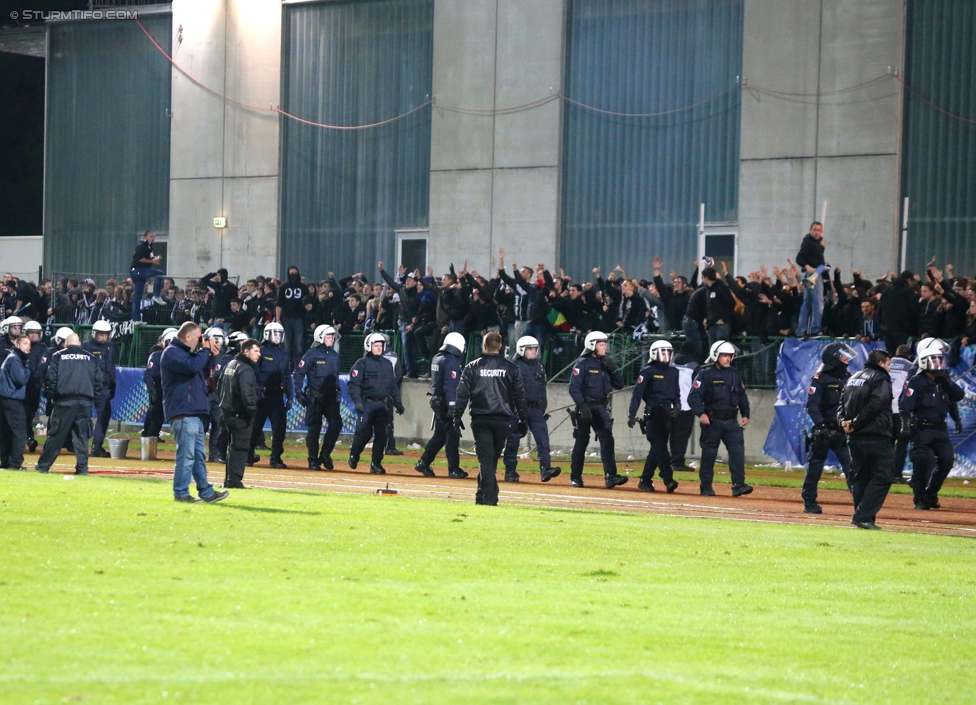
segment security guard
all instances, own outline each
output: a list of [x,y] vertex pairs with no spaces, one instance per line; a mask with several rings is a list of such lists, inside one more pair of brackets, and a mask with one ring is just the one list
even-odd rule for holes
[[100,394],[95,398],[94,409],[96,418],[92,438],[91,456],[100,458],[109,457],[109,453],[102,447],[111,417],[111,403],[116,391],[116,371],[113,347],[109,340],[112,330],[111,324],[103,319],[94,323],[91,330],[91,339],[83,343],[82,347],[91,354],[98,364],[102,377]]
[[218,327],[211,327],[203,334],[205,339],[216,340],[220,346],[220,352],[213,357],[209,383],[210,419],[209,457],[208,462],[225,464],[227,448],[227,429],[223,423],[219,392],[219,381],[223,371],[234,356],[226,348],[227,339],[225,331]]
[[143,376],[143,380],[147,390],[149,405],[144,422],[141,437],[158,437],[164,422],[162,381],[160,363],[163,350],[176,338],[177,329],[169,329],[161,335],[158,343],[159,347],[150,354]]
[[[341,408],[339,398],[339,354],[333,349],[338,336],[336,329],[329,325],[320,325],[314,329],[312,346],[303,356],[295,372],[296,399],[306,409],[304,421],[307,427],[306,443],[309,470],[334,470],[331,454],[342,429]],[[319,444],[323,415],[326,419],[327,427],[320,451]]]
[[[528,413],[526,422],[535,440],[536,444],[542,482],[547,482],[561,473],[561,468],[551,466],[549,438],[547,423],[549,416],[547,412],[547,378],[540,357],[540,342],[532,336],[523,336],[517,340],[514,361],[521,374],[524,388]],[[519,476],[516,470],[520,437],[517,415],[513,417],[504,455],[506,473],[505,482],[519,482]]]
[[456,394],[462,371],[466,344],[464,336],[456,332],[447,333],[439,352],[431,359],[430,370],[431,377],[430,406],[434,413],[433,421],[434,433],[428,442],[421,457],[415,465],[415,469],[426,477],[434,477],[434,472],[430,466],[439,451],[444,448],[448,463],[448,474],[450,478],[459,479],[467,478],[468,474],[460,468],[460,460],[459,447],[460,435],[453,422],[453,413],[456,403]]
[[45,380],[45,394],[53,405],[48,425],[48,435],[35,469],[39,472],[47,474],[70,434],[76,458],[75,475],[88,475],[88,441],[91,434],[91,415],[92,405],[101,393],[101,385],[104,375],[93,355],[81,346],[79,337],[73,332],[65,338],[65,347],[50,355]]
[[282,345],[285,330],[281,324],[273,322],[264,327],[263,340],[257,374],[258,396],[258,406],[252,430],[250,458],[251,464],[259,459],[254,450],[262,433],[265,420],[270,418],[272,429],[272,443],[269,467],[274,468],[288,468],[281,459],[286,429],[286,415],[294,400],[294,386],[289,353]]
[[673,356],[673,347],[668,341],[658,340],[651,344],[648,356],[650,362],[640,372],[632,394],[627,425],[632,429],[637,422],[636,415],[642,400],[644,404],[644,415],[641,426],[650,444],[639,486],[640,490],[654,492],[653,479],[655,470],[659,468],[667,493],[673,493],[679,485],[674,479],[668,445],[674,419],[681,410],[681,394],[678,369],[670,364]]
[[388,428],[388,402],[391,397],[396,413],[402,415],[404,410],[393,367],[383,355],[386,344],[384,335],[372,332],[364,340],[365,355],[356,362],[351,370],[347,389],[355,407],[357,422],[348,462],[351,469],[356,469],[361,454],[372,435],[373,439],[372,456],[370,474],[386,474],[382,462],[386,445]]
[[31,374],[26,364],[30,353],[30,340],[25,336],[21,336],[15,340],[15,345],[0,365],[0,468],[16,470],[27,469],[22,466],[26,441],[26,430],[24,400]]
[[0,322],[0,364],[15,347],[15,341],[22,335],[23,329],[23,322],[21,318],[17,316],[11,316]]
[[892,390],[888,369],[891,357],[887,351],[879,348],[870,352],[864,369],[852,376],[843,389],[838,417],[842,429],[848,434],[852,461],[850,484],[855,509],[851,523],[863,529],[879,530],[875,521],[888,493],[893,478],[894,450],[892,442],[891,408]]
[[[52,354],[58,350],[64,349],[67,345],[67,338],[74,333],[73,329],[69,327],[64,326],[57,329],[51,339],[52,345],[44,354],[41,359],[38,369],[38,374],[43,388],[46,382],[46,376]],[[54,401],[45,394],[45,414],[49,420],[53,412],[55,405]],[[70,434],[65,438],[64,445],[64,450],[73,452],[74,447],[72,438]]]
[[28,451],[35,452],[38,444],[34,434],[34,420],[40,406],[40,402],[43,386],[43,379],[40,374],[41,362],[47,352],[47,347],[40,341],[43,334],[43,328],[38,321],[28,321],[23,328],[24,335],[28,337],[31,343],[30,352],[26,364],[31,376],[27,386],[24,403]]
[[628,478],[617,473],[612,423],[607,404],[612,390],[623,389],[623,381],[615,362],[607,356],[608,336],[600,331],[592,331],[584,338],[584,352],[574,365],[569,385],[569,394],[577,406],[570,414],[574,424],[575,441],[571,459],[571,483],[573,487],[583,487],[583,465],[591,428],[596,432],[599,441],[606,488],[613,488],[626,483]]
[[814,425],[807,460],[808,464],[801,492],[805,513],[822,514],[822,508],[817,502],[818,486],[829,451],[833,451],[840,462],[845,477],[850,478],[851,460],[846,434],[841,430],[837,420],[837,414],[842,390],[850,376],[848,364],[858,353],[842,342],[828,344],[821,354],[822,364],[810,382],[806,407],[808,413]]
[[938,493],[954,464],[954,450],[949,438],[946,421],[952,402],[961,401],[965,395],[963,389],[950,379],[946,364],[944,342],[935,338],[925,338],[917,344],[917,357],[920,371],[909,380],[900,400],[902,438],[911,438],[910,458],[913,464],[912,484],[915,510],[939,509]]
[[466,366],[462,372],[453,413],[454,426],[459,430],[463,428],[462,416],[470,400],[472,428],[479,465],[478,486],[475,499],[477,504],[495,506],[498,502],[497,464],[507,439],[512,416],[517,415],[520,421],[519,433],[527,433],[527,411],[521,374],[515,363],[505,358],[502,352],[502,337],[495,331],[485,334],[483,341],[483,355]]
[[[704,496],[715,496],[713,485],[714,465],[720,443],[724,443],[729,455],[729,468],[732,480],[732,496],[737,497],[751,493],[753,488],[745,483],[744,444],[743,428],[748,425],[750,413],[749,403],[744,384],[735,368],[730,365],[737,352],[736,346],[727,341],[717,341],[712,345],[707,362],[712,362],[700,370],[693,383],[689,398],[689,404],[701,423],[701,444],[700,494]],[[737,420],[741,411],[741,425]]]
[[223,368],[219,388],[219,402],[222,412],[223,422],[227,429],[228,441],[228,449],[225,470],[224,488],[247,489],[242,482],[247,461],[250,451],[251,431],[258,404],[256,384],[257,374],[257,362],[261,355],[261,347],[257,341],[248,339],[239,343],[239,353]]

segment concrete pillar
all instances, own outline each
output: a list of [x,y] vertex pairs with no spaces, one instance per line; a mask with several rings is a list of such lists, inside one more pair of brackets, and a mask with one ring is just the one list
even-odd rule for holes
[[459,267],[466,258],[470,267],[487,273],[497,262],[497,249],[506,248],[509,262],[555,265],[558,249],[560,142],[562,107],[558,99],[536,108],[510,114],[494,115],[490,111],[525,104],[561,90],[565,36],[565,0],[439,0],[435,4],[434,33],[433,96],[439,105],[486,111],[482,114],[461,113],[435,107],[432,118],[429,261],[439,274],[452,261]]
[[[874,278],[898,266],[901,127],[901,91],[893,76],[852,91],[824,97],[778,96],[745,89],[742,101],[739,225],[739,273],[757,270],[760,264],[782,265],[795,256],[811,221],[820,218],[823,201],[828,201],[825,231],[827,261],[842,268],[845,281],[854,267]],[[743,75],[748,84],[799,94],[815,94],[844,89],[885,74],[889,66],[903,71],[905,21],[903,0],[745,0]]]
[[[276,272],[279,163],[279,117],[266,107],[278,105],[280,93],[281,7],[279,2],[254,3],[247,0],[173,0],[173,57],[192,77],[230,98],[263,108],[257,111],[229,103],[193,83],[174,67],[172,93],[169,272],[177,276],[196,276],[224,267],[241,278]],[[212,225],[214,216],[226,216],[228,226],[220,231]]]

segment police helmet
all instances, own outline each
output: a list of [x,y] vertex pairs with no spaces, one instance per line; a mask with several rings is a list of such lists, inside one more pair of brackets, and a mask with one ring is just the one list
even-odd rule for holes
[[522,336],[517,340],[516,347],[516,355],[520,357],[524,357],[526,349],[532,347],[538,348],[540,345],[538,340],[532,336]]
[[928,337],[922,340],[917,345],[917,359],[919,368],[929,371],[946,369],[945,345],[941,339]]
[[822,352],[821,357],[824,369],[846,366],[852,360],[857,357],[857,353],[854,349],[842,342],[835,342],[826,346]]
[[248,336],[242,332],[238,331],[230,334],[228,341],[228,349],[239,350],[241,344],[247,340],[248,340]]
[[27,335],[30,333],[35,332],[39,334],[43,334],[43,328],[39,322],[35,321],[28,321],[23,327],[23,334]]
[[728,341],[717,341],[711,346],[709,355],[706,362],[713,363],[718,360],[719,355],[726,354],[731,354],[734,358],[740,354],[739,350],[735,345]]
[[203,337],[206,339],[217,339],[221,347],[222,347],[226,344],[227,338],[225,331],[221,328],[212,326],[206,330]]
[[168,345],[177,337],[178,331],[174,329],[164,331],[161,337],[161,343],[164,347]]
[[164,339],[167,335],[171,333],[176,334],[178,331],[178,329],[173,327],[168,327],[159,335],[158,342],[162,345],[164,345]]
[[649,362],[659,362],[670,363],[673,358],[673,346],[667,340],[657,340],[650,347],[648,355]]
[[324,345],[326,336],[331,335],[335,336],[333,342],[338,338],[338,334],[335,328],[329,325],[322,324],[316,327],[313,333],[313,344]]
[[[0,322],[0,335],[10,334],[11,335],[20,335],[22,331],[23,325],[22,319],[16,316],[11,316]],[[19,328],[15,333],[11,332],[10,328]]]
[[61,347],[70,335],[74,334],[74,330],[69,327],[60,327],[55,333],[52,340],[56,346]]
[[100,333],[107,333],[110,337],[112,330],[112,326],[108,321],[102,320],[98,320],[93,324],[90,335],[92,340],[97,340],[97,335]]
[[366,336],[364,340],[364,350],[366,353],[370,353],[374,343],[383,343],[383,351],[385,352],[388,345],[388,340],[386,336],[380,333],[375,333],[375,332]]
[[605,333],[598,331],[592,331],[585,336],[584,343],[584,350],[592,352],[595,351],[597,343],[602,341],[604,342],[608,341],[608,337]]
[[274,344],[280,344],[284,339],[284,329],[282,325],[276,322],[271,322],[266,325],[263,332],[263,341],[270,342]]
[[452,332],[447,334],[440,349],[442,351],[448,350],[448,348],[452,348],[451,352],[453,352],[458,355],[463,355],[466,347],[466,342],[464,336],[461,334],[456,332]]

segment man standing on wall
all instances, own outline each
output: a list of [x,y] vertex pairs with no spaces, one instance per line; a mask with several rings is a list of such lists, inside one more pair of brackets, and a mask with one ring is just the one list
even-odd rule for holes
[[824,303],[822,274],[825,268],[823,225],[815,220],[811,225],[809,234],[804,237],[799,251],[796,257],[796,264],[803,272],[803,299],[797,329],[797,337],[820,335]]
[[162,258],[158,255],[154,255],[152,248],[155,238],[155,233],[147,229],[143,239],[136,248],[131,262],[130,276],[133,282],[132,307],[132,321],[141,321],[141,302],[145,290],[146,282],[150,277],[154,278],[154,301],[161,305],[165,303],[161,296],[162,277],[166,272],[157,268]]

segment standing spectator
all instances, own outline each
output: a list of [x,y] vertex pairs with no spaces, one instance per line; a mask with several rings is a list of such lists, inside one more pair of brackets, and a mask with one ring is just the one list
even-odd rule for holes
[[213,290],[212,306],[210,322],[215,326],[224,329],[225,333],[229,332],[228,320],[231,314],[231,308],[230,303],[232,299],[237,298],[238,292],[237,286],[228,280],[229,276],[227,269],[221,268],[215,273],[210,273],[201,279],[200,286],[206,287]]
[[[172,428],[177,444],[173,484],[175,501],[189,503],[204,501],[212,503],[225,499],[229,493],[225,490],[218,493],[208,481],[206,465],[204,422],[209,416],[210,406],[207,391],[207,368],[211,358],[218,353],[218,345],[212,341],[207,341],[198,349],[201,337],[201,327],[188,321],[180,327],[176,338],[164,351],[160,360],[163,391],[164,413]],[[196,482],[199,498],[194,498],[189,492],[190,475]]]
[[261,355],[261,346],[256,340],[248,339],[240,345],[240,351],[227,366],[222,374],[219,389],[219,403],[228,436],[228,447],[225,473],[224,488],[245,489],[243,478],[250,450],[252,426],[257,409],[256,380],[256,364]]
[[731,292],[725,282],[720,279],[714,268],[709,267],[702,271],[702,279],[708,290],[706,302],[706,326],[709,342],[713,344],[721,340],[728,340],[731,336],[735,305],[734,299]]
[[912,288],[914,281],[913,272],[905,270],[882,292],[880,301],[881,327],[884,334],[886,348],[892,355],[899,345],[906,344],[909,338],[918,335],[918,304],[917,297]]
[[421,299],[421,289],[417,287],[417,282],[420,278],[419,271],[409,273],[401,266],[401,272],[404,276],[403,284],[399,283],[385,271],[383,262],[378,262],[378,267],[382,278],[399,296],[400,300],[398,325],[401,338],[405,370],[408,377],[417,378],[417,348],[411,335],[417,320]]
[[822,276],[825,267],[823,231],[823,225],[815,220],[811,225],[809,233],[804,237],[799,251],[796,257],[796,265],[803,270],[803,298],[797,330],[797,336],[803,337],[820,335],[824,301],[824,292]]
[[27,441],[25,411],[24,406],[28,383],[31,375],[26,363],[30,355],[31,343],[27,336],[19,336],[15,342],[15,346],[0,365],[0,468],[18,470],[27,469],[23,467],[24,449]]
[[918,307],[918,328],[921,338],[930,337],[941,337],[942,333],[944,316],[943,302],[935,294],[935,285],[930,282],[924,282],[920,285]]
[[275,313],[275,320],[284,326],[285,342],[289,354],[291,367],[296,368],[302,357],[304,349],[304,324],[305,310],[303,301],[306,294],[306,290],[301,280],[299,269],[295,265],[288,268],[287,280],[278,291]]
[[683,320],[692,292],[697,284],[698,270],[697,265],[690,287],[687,279],[683,276],[678,276],[675,272],[671,272],[672,285],[668,285],[664,283],[661,273],[662,265],[661,258],[656,256],[653,261],[654,281],[658,294],[664,302],[665,306],[664,315],[669,327],[672,331],[681,331],[683,327]]
[[862,343],[867,343],[877,339],[880,332],[880,326],[875,318],[875,305],[873,300],[867,299],[861,302],[862,319],[861,322],[859,338]]
[[156,303],[163,303],[161,296],[162,276],[166,273],[162,270],[155,267],[161,262],[161,256],[153,254],[152,246],[155,239],[155,233],[150,230],[146,230],[142,241],[137,246],[133,254],[130,272],[130,276],[133,282],[132,311],[132,321],[141,321],[141,312],[140,307],[147,280],[154,277],[153,293]]

